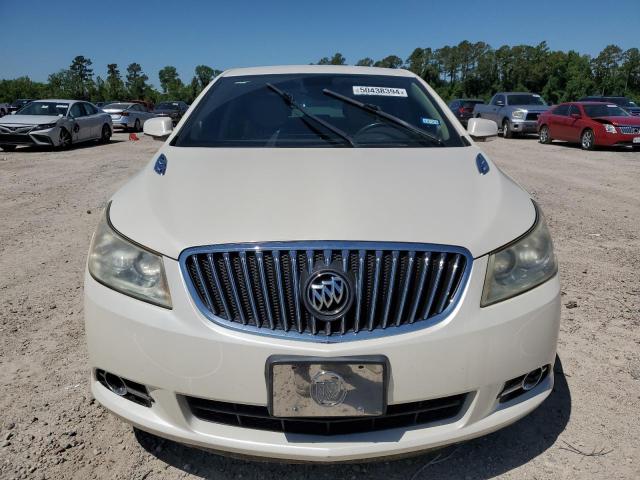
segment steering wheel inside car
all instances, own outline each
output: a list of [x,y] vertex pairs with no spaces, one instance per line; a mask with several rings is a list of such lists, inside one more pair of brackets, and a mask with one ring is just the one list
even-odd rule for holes
[[[408,137],[417,138],[421,138],[416,135],[410,135],[412,134],[387,123],[381,122],[375,122],[366,125],[356,132],[354,136],[354,140],[359,143],[372,143],[381,142],[379,140],[396,142],[399,141],[406,142]],[[386,138],[380,138],[381,135]]]

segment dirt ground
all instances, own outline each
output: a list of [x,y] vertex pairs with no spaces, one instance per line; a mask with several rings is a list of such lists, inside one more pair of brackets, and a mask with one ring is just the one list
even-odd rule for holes
[[495,140],[484,148],[497,164],[532,193],[547,214],[561,266],[563,306],[555,391],[539,409],[518,423],[486,437],[410,459],[379,463],[327,466],[254,463],[217,456],[137,432],[101,408],[91,398],[88,388],[87,354],[83,330],[82,293],[83,272],[89,240],[103,206],[112,193],[149,160],[159,144],[147,139],[130,143],[125,134],[118,134],[110,145],[77,147],[68,152],[20,150],[0,155],[0,479],[45,479],[90,478],[150,479],[171,478],[260,479],[264,478],[347,479],[564,479],[640,479],[640,160],[640,151],[586,151],[560,144],[541,146],[533,139]]

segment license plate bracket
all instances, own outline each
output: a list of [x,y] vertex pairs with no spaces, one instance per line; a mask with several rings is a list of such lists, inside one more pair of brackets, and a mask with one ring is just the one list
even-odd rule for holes
[[381,355],[342,357],[318,357],[273,355],[267,360],[265,372],[268,391],[268,407],[270,415],[281,418],[304,417],[354,417],[383,415],[386,411],[389,368],[388,358]]

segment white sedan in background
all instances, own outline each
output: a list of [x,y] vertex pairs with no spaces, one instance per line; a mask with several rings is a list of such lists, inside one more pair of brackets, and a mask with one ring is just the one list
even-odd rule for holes
[[142,131],[142,127],[145,121],[150,118],[153,118],[155,115],[147,110],[144,105],[132,102],[119,102],[108,104],[102,107],[102,110],[110,115],[113,123],[113,128],[122,128],[126,130],[130,129],[136,132]]
[[72,144],[94,140],[106,143],[110,140],[113,128],[110,116],[88,102],[72,100],[49,99],[34,101],[25,106],[15,114],[6,116],[0,119],[0,148],[5,151],[12,151],[18,146],[50,146],[62,149],[69,148]]

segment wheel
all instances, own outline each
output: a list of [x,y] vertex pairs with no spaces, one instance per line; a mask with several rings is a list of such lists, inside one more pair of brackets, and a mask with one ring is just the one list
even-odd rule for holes
[[505,119],[502,124],[503,136],[505,138],[513,138],[513,133],[511,129],[510,130],[510,125],[509,121]]
[[65,150],[71,147],[72,141],[71,135],[66,129],[62,128],[61,128],[60,132],[58,149],[59,148],[61,150]]
[[544,125],[540,128],[539,135],[539,142],[542,144],[550,144],[552,141],[552,139],[549,132],[548,126]]
[[13,151],[16,149],[16,145],[0,145],[0,147],[3,151],[7,151],[8,152]]
[[134,126],[133,132],[139,132],[141,131],[141,127],[140,120],[138,119],[136,119]]
[[111,136],[112,135],[111,130],[107,124],[104,124],[102,128],[101,136],[99,140],[99,143],[103,143],[104,144],[109,143]]
[[581,135],[581,148],[585,150],[593,150],[595,146],[595,140],[593,131],[590,129],[585,129]]

